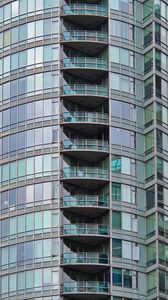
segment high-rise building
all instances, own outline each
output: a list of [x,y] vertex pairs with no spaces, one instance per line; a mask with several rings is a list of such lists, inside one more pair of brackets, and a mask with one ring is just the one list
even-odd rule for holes
[[0,0],[0,176],[1,180],[0,195],[0,300],[168,300],[168,51],[168,0],[7,0]]

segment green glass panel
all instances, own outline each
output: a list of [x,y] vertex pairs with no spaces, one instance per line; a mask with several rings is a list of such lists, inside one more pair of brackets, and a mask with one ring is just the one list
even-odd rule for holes
[[119,239],[112,239],[112,255],[115,257],[121,257],[122,255],[122,241]]
[[121,229],[121,212],[116,212],[116,211],[112,213],[112,225],[113,229]]
[[121,184],[116,182],[113,182],[112,185],[112,200],[115,201],[121,201]]
[[149,273],[148,272],[147,279],[147,284],[148,292],[151,291],[156,288],[157,284],[157,276],[156,271],[157,270],[153,271]]
[[148,267],[156,263],[156,244],[155,242],[150,244],[147,246],[147,263]]
[[154,150],[154,131],[150,131],[152,132],[147,133],[145,137],[145,151],[149,153]]
[[149,178],[154,176],[155,172],[154,163],[154,159],[150,159],[152,160],[147,161],[146,166],[146,178]]
[[152,236],[154,234],[156,227],[155,214],[151,214],[153,215],[149,215],[146,220],[146,231],[148,237],[148,235]]
[[121,157],[114,156],[112,159],[112,172],[116,172],[120,173],[121,171]]
[[144,9],[144,17],[145,19],[151,15],[152,13],[152,0],[148,0],[144,2],[144,7],[143,5]]

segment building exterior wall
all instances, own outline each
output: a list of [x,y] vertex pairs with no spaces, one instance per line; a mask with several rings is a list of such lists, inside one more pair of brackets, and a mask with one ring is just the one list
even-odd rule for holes
[[160,300],[167,299],[167,188],[168,167],[167,156],[168,135],[167,130],[168,115],[167,96],[167,31],[168,3],[160,0],[89,0],[85,1],[65,0],[2,0],[0,4],[0,153],[1,190],[0,199],[1,206],[0,225],[0,298],[18,300],[102,299],[121,300]]

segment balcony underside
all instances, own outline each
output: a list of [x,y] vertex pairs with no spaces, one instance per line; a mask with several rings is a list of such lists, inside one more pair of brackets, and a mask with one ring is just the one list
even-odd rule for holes
[[97,218],[95,217],[101,216],[107,213],[109,209],[108,207],[100,207],[86,206],[82,207],[78,206],[70,207],[71,206],[67,207],[63,206],[65,207],[62,207],[63,211],[65,212],[69,212],[80,215],[92,218],[92,217]]
[[96,178],[95,179],[91,178],[81,178],[77,177],[73,178],[64,178],[66,177],[62,178],[62,181],[65,183],[67,183],[71,185],[72,184],[73,186],[77,186],[82,188],[86,188],[90,190],[99,189],[99,188],[107,183],[108,183],[109,180],[108,179],[104,179]]
[[69,299],[85,300],[100,300],[107,299],[109,296],[109,294],[105,294],[97,293],[93,294],[89,293],[73,293],[69,294],[67,293],[63,293],[63,296],[66,296],[66,299],[70,298]]
[[95,246],[100,244],[109,239],[109,236],[103,235],[95,235],[97,234],[93,235],[65,235],[64,233],[63,238],[64,240],[77,243],[91,246]]
[[98,106],[104,102],[108,100],[108,97],[104,96],[91,95],[87,95],[75,94],[75,93],[72,95],[64,94],[63,93],[62,98],[66,98],[65,99],[78,104],[80,105],[80,104],[88,108],[94,108]]
[[64,122],[63,125],[68,127],[70,129],[78,131],[84,133],[89,135],[87,136],[93,136],[97,135],[97,134],[102,132],[107,126],[108,128],[108,123],[96,123],[82,122],[73,122],[75,123],[69,122]]
[[86,263],[80,264],[81,263],[78,263],[74,264],[65,264],[61,265],[63,266],[65,271],[68,270],[72,270],[80,272],[90,273],[91,274],[95,274],[100,272],[103,271],[109,267],[109,265],[107,264],[90,264]]
[[94,28],[92,29],[98,28],[101,24],[107,20],[107,16],[90,14],[75,14],[75,13],[70,14],[66,14],[62,13],[64,14],[62,15],[64,19],[65,20],[76,23],[82,25],[83,25],[89,28]]
[[75,68],[70,67],[66,66],[68,67],[63,67],[62,70],[69,74],[73,76],[76,76],[91,82],[93,82],[100,79],[101,78],[105,75],[107,71],[106,69],[91,68],[87,68],[73,67]]
[[94,162],[92,163],[96,162],[101,159],[105,157],[108,153],[109,152],[101,151],[92,150],[94,151],[88,150],[62,150],[62,153],[69,156],[73,158],[84,160],[90,162]]
[[94,41],[88,40],[81,41],[75,40],[63,40],[62,43],[63,44],[77,51],[82,51],[80,52],[86,53],[92,55],[96,55],[98,52],[103,50],[107,45],[107,43],[103,42]]

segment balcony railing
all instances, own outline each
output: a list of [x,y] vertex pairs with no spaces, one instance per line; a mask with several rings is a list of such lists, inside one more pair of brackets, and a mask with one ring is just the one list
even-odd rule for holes
[[63,150],[90,150],[99,151],[103,151],[107,152],[109,147],[108,146],[108,142],[103,140],[99,140],[85,139],[77,139],[79,140],[73,139],[63,140],[62,146]]
[[62,176],[64,179],[67,178],[82,178],[97,179],[101,179],[108,180],[109,176],[109,170],[106,168],[88,167],[65,167],[62,172]]
[[87,224],[80,223],[76,224],[64,224],[63,229],[63,234],[68,235],[91,235],[95,236],[100,235],[105,235],[105,236],[109,235],[109,229],[108,225],[96,224],[91,223]]
[[63,199],[63,207],[87,207],[91,206],[100,207],[108,207],[109,205],[109,197],[105,196],[89,195],[75,195],[71,196],[64,196]]
[[99,123],[108,124],[109,120],[109,117],[107,113],[89,112],[85,112],[79,111],[81,112],[76,111],[78,112],[67,112],[63,113],[63,122],[74,123],[78,122],[95,123]]
[[106,253],[87,252],[75,253],[69,252],[71,253],[64,253],[63,258],[63,264],[109,264],[109,255]]
[[98,85],[92,84],[74,84],[70,85],[64,85],[63,90],[63,94],[68,95],[85,95],[94,96],[107,97],[108,95],[108,89],[109,88]]
[[67,57],[63,59],[63,67],[66,68],[81,68],[98,69],[107,69],[108,65],[108,63],[107,59],[100,58],[82,57],[73,57],[67,58]]
[[90,15],[103,16],[107,16],[107,8],[105,6],[92,4],[85,4],[82,3],[78,4],[64,5],[63,10],[63,14],[74,15]]
[[105,293],[105,294],[110,292],[109,289],[109,284],[108,282],[104,282],[88,281],[79,281],[77,282],[68,282],[64,283],[63,288],[63,293],[92,293],[90,294],[95,293],[101,294],[99,293]]
[[98,42],[107,43],[108,41],[108,36],[106,32],[97,31],[81,30],[72,30],[68,31],[64,31],[62,37],[63,41],[83,41]]

